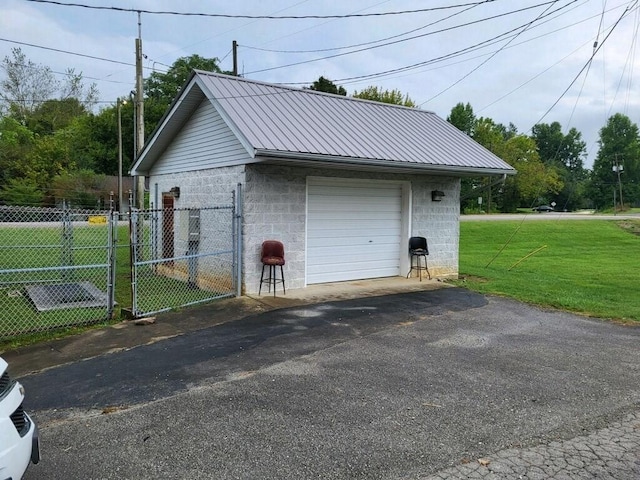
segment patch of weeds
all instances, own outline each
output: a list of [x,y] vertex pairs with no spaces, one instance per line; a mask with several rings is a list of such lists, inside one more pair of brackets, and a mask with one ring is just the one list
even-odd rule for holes
[[617,222],[618,226],[624,230],[632,234],[640,236],[640,220],[621,220]]

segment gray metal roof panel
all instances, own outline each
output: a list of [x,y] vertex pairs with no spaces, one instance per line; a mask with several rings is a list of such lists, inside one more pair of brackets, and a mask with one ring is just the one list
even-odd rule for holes
[[366,158],[396,162],[498,169],[512,171],[512,167],[432,112],[316,92],[312,90],[301,90],[204,72],[196,73],[254,148],[261,151],[303,153],[341,157]]
[[208,72],[196,71],[194,76],[206,95],[221,109],[223,115],[254,150],[282,156],[305,154],[358,159],[370,159],[376,162],[385,161],[391,164],[415,164],[458,167],[515,173],[512,167],[432,112],[312,91],[274,85]]

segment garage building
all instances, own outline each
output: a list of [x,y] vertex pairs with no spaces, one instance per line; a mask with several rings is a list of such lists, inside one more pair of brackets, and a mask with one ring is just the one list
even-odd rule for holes
[[[459,208],[460,180],[465,175],[483,176],[515,174],[512,167],[432,112],[301,89],[297,89],[195,70],[145,146],[131,173],[149,177],[151,207],[198,208],[228,202],[232,191],[241,183],[243,209],[242,288],[245,293],[258,292],[261,268],[260,247],[264,240],[280,240],[285,244],[287,262],[285,272],[288,288],[300,288],[311,284],[406,275],[409,269],[408,240],[410,236],[426,236],[430,247],[429,268],[434,277],[457,277],[458,271]],[[170,194],[179,188],[179,197]]]

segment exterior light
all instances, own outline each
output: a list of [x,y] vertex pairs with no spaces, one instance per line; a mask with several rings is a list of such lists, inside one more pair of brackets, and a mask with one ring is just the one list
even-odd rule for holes
[[445,194],[443,191],[435,190],[434,190],[431,192],[432,196],[432,201],[437,202],[441,201]]

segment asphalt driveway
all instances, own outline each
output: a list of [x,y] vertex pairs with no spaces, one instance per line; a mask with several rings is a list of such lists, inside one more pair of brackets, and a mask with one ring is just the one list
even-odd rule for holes
[[[582,478],[570,472],[605,478],[640,479],[640,329],[527,306],[503,298],[485,297],[455,287],[436,290],[343,301],[271,311],[155,343],[51,369],[21,378],[27,390],[27,409],[33,411],[41,427],[43,461],[29,469],[24,479],[190,478],[243,479],[278,478],[377,478],[557,478]],[[569,460],[576,451],[581,465]]]

